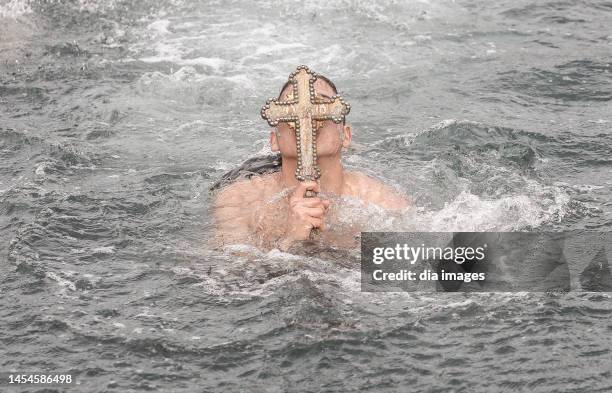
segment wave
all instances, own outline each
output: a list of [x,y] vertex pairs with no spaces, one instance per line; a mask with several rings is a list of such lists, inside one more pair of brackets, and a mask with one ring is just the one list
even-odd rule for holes
[[603,102],[612,100],[612,66],[609,62],[592,60],[576,60],[556,65],[553,69],[533,68],[527,71],[514,70],[501,73],[498,79],[491,87],[496,90],[500,88],[515,91],[519,96],[527,97],[530,102],[537,104],[542,99],[549,99],[558,100],[558,104],[586,101]]

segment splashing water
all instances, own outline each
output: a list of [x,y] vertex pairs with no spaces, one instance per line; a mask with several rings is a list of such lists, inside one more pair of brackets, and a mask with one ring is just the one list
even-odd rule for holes
[[76,391],[377,391],[506,391],[609,391],[611,297],[606,293],[530,294],[360,293],[359,250],[318,249],[301,256],[234,244],[218,251],[210,248],[209,186],[248,158],[268,154],[267,128],[258,115],[261,104],[276,92],[296,65],[305,64],[332,79],[349,102],[355,142],[344,158],[345,167],[377,176],[413,196],[417,206],[398,217],[348,201],[340,223],[362,223],[366,229],[425,231],[612,230],[610,103],[612,92],[609,21],[612,10],[606,1],[585,2],[383,1],[190,2],[186,1],[61,1],[11,0],[0,2],[0,258],[1,327],[7,356],[0,361],[4,371],[71,371],[81,383]]

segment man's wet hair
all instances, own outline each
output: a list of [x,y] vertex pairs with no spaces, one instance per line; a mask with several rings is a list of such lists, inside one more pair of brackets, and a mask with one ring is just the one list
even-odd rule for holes
[[[332,89],[334,93],[334,94],[338,94],[337,88],[336,87],[334,83],[328,78],[322,75],[318,74],[316,75],[317,79],[320,79],[326,82]],[[289,79],[283,86],[280,91],[278,97],[278,99],[280,99],[284,90],[290,85],[291,81]]]
[[[322,80],[328,84],[332,89],[334,93],[334,94],[338,94],[338,91],[334,83],[328,78],[322,75],[318,74],[317,74],[316,78]],[[283,93],[286,88],[290,85],[291,81],[289,79],[282,87],[278,95],[277,99],[280,100]],[[346,124],[346,120],[344,117],[343,120],[342,125]]]

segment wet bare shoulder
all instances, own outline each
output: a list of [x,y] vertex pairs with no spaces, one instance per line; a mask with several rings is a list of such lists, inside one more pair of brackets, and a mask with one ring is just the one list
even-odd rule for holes
[[372,203],[387,209],[402,209],[411,206],[410,199],[391,186],[386,185],[378,180],[368,176],[360,172],[347,172],[347,181],[349,192],[353,196],[357,197],[367,203]]
[[223,239],[223,243],[246,242],[252,231],[253,222],[252,217],[253,210],[262,203],[266,189],[266,180],[259,177],[252,178],[235,182],[227,186],[218,192],[214,199],[212,206],[214,219],[217,227],[218,233]]
[[251,211],[253,204],[258,204],[262,202],[264,198],[274,191],[274,179],[269,175],[264,176],[254,176],[248,179],[237,181],[223,188],[216,196],[213,206],[215,209],[238,208],[244,208]]

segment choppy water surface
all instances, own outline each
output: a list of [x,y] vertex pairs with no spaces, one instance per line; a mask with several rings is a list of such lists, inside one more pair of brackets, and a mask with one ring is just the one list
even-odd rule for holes
[[266,125],[259,117],[260,104],[277,90],[295,66],[302,63],[332,78],[350,103],[355,145],[345,158],[346,165],[381,176],[414,195],[418,208],[392,224],[377,212],[357,211],[354,217],[386,230],[612,230],[612,22],[612,3],[608,1],[322,1],[292,2],[80,1],[1,0],[0,5],[0,319],[0,367],[7,371],[70,371],[81,381],[80,392],[174,391],[179,392],[461,391],[600,392],[612,390],[610,294],[575,292],[563,295],[522,294],[361,294],[356,254],[318,253],[305,257],[277,252],[263,253],[242,246],[210,250],[209,187],[216,179],[248,157],[268,152]]

